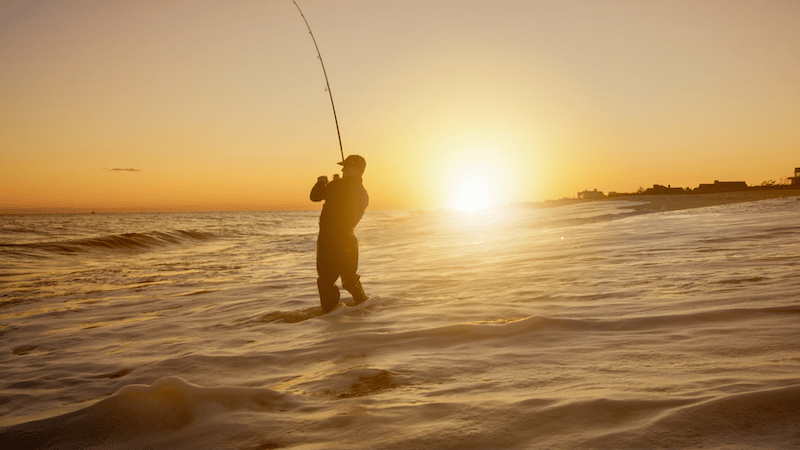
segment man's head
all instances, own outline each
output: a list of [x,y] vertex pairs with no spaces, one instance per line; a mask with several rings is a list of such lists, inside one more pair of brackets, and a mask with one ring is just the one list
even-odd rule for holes
[[364,171],[366,166],[366,162],[364,158],[358,155],[349,155],[344,161],[337,163],[343,166],[343,173],[345,176],[350,175],[354,175],[361,176]]

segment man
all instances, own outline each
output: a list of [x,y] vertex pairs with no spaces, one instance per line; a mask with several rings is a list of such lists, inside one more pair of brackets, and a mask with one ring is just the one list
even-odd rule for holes
[[362,217],[369,202],[368,194],[362,184],[362,177],[366,164],[364,158],[358,155],[350,155],[342,163],[342,179],[337,174],[330,183],[326,176],[321,176],[311,191],[310,198],[313,202],[325,201],[319,220],[320,229],[317,244],[317,260],[316,264],[318,275],[317,282],[323,314],[338,307],[340,295],[339,289],[336,285],[337,278],[341,277],[343,287],[352,294],[356,304],[362,303],[367,299],[360,282],[360,276],[356,273],[358,265],[358,243],[353,230]]

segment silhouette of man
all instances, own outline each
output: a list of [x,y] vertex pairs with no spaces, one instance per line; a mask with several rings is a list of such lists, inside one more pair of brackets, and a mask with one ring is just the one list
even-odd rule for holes
[[362,184],[362,177],[366,164],[364,158],[358,155],[350,155],[343,162],[337,163],[343,166],[341,179],[337,174],[329,183],[326,176],[319,177],[310,194],[310,199],[315,202],[325,201],[320,215],[316,265],[318,276],[317,282],[323,314],[338,307],[340,295],[339,289],[336,285],[337,278],[341,277],[343,287],[352,294],[356,304],[362,303],[367,299],[360,282],[360,276],[356,273],[358,265],[358,243],[354,233],[354,228],[359,222],[369,202],[368,194]]

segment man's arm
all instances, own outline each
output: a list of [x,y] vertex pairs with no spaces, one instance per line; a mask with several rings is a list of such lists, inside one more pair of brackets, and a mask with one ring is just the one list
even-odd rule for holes
[[369,203],[369,197],[367,192],[362,186],[361,199],[361,207],[362,211],[366,209],[368,207]]
[[311,191],[310,196],[311,201],[317,202],[325,200],[326,194],[326,189],[328,182],[327,176],[319,176],[317,182],[314,186]]

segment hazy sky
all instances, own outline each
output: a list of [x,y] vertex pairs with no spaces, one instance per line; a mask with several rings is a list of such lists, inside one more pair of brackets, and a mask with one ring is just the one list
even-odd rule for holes
[[[716,180],[755,183],[789,176],[800,163],[800,5],[799,1],[624,0],[298,0],[319,44],[332,88],[346,154],[360,153],[368,162],[364,180],[374,208],[436,208],[450,205],[473,182],[487,191],[491,202],[519,202],[572,197],[584,189],[629,192],[656,184],[690,187]],[[72,208],[94,210],[246,210],[318,208],[307,197],[318,175],[337,173],[340,158],[336,130],[321,67],[305,24],[291,0],[5,0],[0,7],[0,211],[16,208]]]

